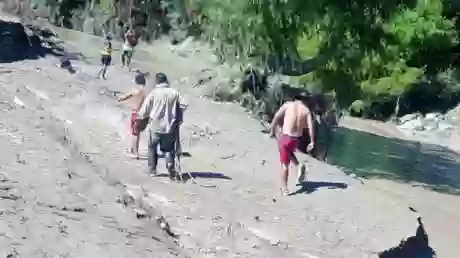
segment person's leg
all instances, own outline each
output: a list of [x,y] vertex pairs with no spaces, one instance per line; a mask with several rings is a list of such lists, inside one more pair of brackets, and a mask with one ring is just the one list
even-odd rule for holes
[[122,66],[123,68],[125,66],[126,56],[126,52],[124,49],[121,54],[121,58]]
[[174,146],[175,154],[179,156],[182,155],[182,152],[180,140],[180,127],[176,130],[175,135],[174,142]]
[[140,155],[139,152],[140,138],[140,134],[137,134],[137,135],[133,137],[133,140],[134,152],[137,157],[138,159]]
[[97,79],[98,77],[99,79],[104,72],[104,69],[106,61],[106,58],[103,54],[101,57],[101,68],[98,73],[97,75]]
[[301,184],[305,179],[306,175],[306,168],[305,164],[299,162],[294,152],[291,152],[289,156],[289,159],[296,168],[297,170],[297,184]]
[[104,65],[101,71],[102,71],[102,77],[105,81],[106,79],[107,65]]
[[159,139],[158,134],[149,130],[148,150],[148,172],[154,176],[157,172],[158,157],[157,152],[157,146],[159,142]]
[[128,52],[127,50],[126,63],[127,67],[130,67],[133,54],[133,50],[129,50]]
[[160,148],[164,155],[166,166],[171,178],[175,178],[175,165],[174,161],[175,159],[174,140],[174,136],[175,132],[171,132],[173,133],[161,134],[160,143]]
[[283,195],[285,195],[289,194],[287,185],[288,181],[289,168],[290,156],[288,145],[289,145],[289,137],[284,135],[280,135],[280,137],[278,141],[279,146],[280,160],[281,167],[280,180],[280,188],[281,190]]
[[140,133],[137,127],[137,114],[136,112],[132,112],[131,116],[130,125],[131,131],[131,135],[130,152],[137,158],[139,158],[139,149]]
[[107,56],[105,59],[104,69],[103,72],[103,76],[102,76],[105,81],[106,79],[106,75],[108,68],[108,67],[111,63],[112,58],[111,56]]

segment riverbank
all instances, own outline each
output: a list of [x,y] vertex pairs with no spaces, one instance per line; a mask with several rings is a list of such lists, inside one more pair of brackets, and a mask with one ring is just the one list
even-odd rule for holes
[[408,129],[401,129],[396,123],[390,122],[382,122],[350,117],[344,117],[340,122],[340,126],[351,129],[370,133],[389,138],[393,138],[410,141],[420,142],[420,143],[436,145],[448,148],[457,153],[460,153],[460,128],[453,126],[447,129],[443,130],[418,131],[410,128]]

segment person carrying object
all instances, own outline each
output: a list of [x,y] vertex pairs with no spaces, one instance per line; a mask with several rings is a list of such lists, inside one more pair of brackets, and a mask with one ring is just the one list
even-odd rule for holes
[[176,179],[175,164],[175,158],[176,140],[179,128],[183,120],[183,113],[187,106],[184,100],[178,91],[170,87],[167,76],[163,73],[157,73],[155,77],[155,87],[146,98],[138,113],[138,122],[141,127],[145,127],[147,123],[149,128],[148,137],[148,173],[153,176],[157,174],[158,155],[157,148],[159,146],[161,151],[165,154],[166,167],[171,179]]

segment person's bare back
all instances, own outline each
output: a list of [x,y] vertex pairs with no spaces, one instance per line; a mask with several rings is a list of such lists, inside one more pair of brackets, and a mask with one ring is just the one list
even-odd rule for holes
[[301,184],[305,179],[306,172],[305,165],[299,163],[294,153],[307,128],[311,140],[307,147],[308,152],[314,148],[314,131],[312,117],[309,109],[306,104],[304,104],[302,96],[294,96],[294,100],[287,102],[281,106],[274,116],[271,124],[270,135],[273,138],[276,134],[277,128],[281,125],[281,134],[278,135],[278,144],[280,156],[280,162],[282,166],[281,181],[281,190],[283,195],[288,195],[289,193],[287,187],[289,168],[291,161],[298,169],[298,184]]
[[126,94],[122,96],[119,100],[133,111],[137,112],[140,108],[146,96],[145,88],[141,87],[136,87]]
[[282,133],[289,136],[296,137],[301,137],[304,131],[304,130],[308,128],[308,124],[307,119],[310,114],[309,110],[302,102],[298,101],[294,101],[285,103],[285,111],[282,128]]

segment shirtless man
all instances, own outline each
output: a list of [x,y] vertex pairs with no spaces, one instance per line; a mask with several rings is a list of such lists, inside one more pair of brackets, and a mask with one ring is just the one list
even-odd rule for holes
[[135,30],[131,27],[126,32],[124,36],[124,40],[123,49],[121,55],[122,67],[130,67],[131,60],[133,55],[134,49],[138,42],[138,35],[137,35]]
[[299,163],[294,153],[297,147],[297,144],[305,129],[308,129],[311,140],[307,148],[307,151],[311,151],[315,145],[314,139],[315,139],[314,135],[313,120],[309,109],[303,102],[303,96],[294,96],[294,101],[289,101],[282,105],[275,115],[271,124],[270,136],[275,137],[278,126],[282,127],[281,133],[279,134],[278,139],[280,158],[282,168],[281,175],[281,190],[283,195],[288,195],[289,193],[287,185],[290,161],[298,168],[298,184],[302,183],[305,179],[305,166]]
[[146,82],[146,77],[142,74],[137,74],[134,78],[134,84],[137,85],[126,94],[120,97],[117,101],[126,103],[128,107],[132,109],[130,121],[130,129],[131,139],[129,148],[128,152],[132,155],[137,159],[139,159],[139,149],[140,133],[137,127],[137,113],[142,105],[144,100],[146,96],[145,88]]

